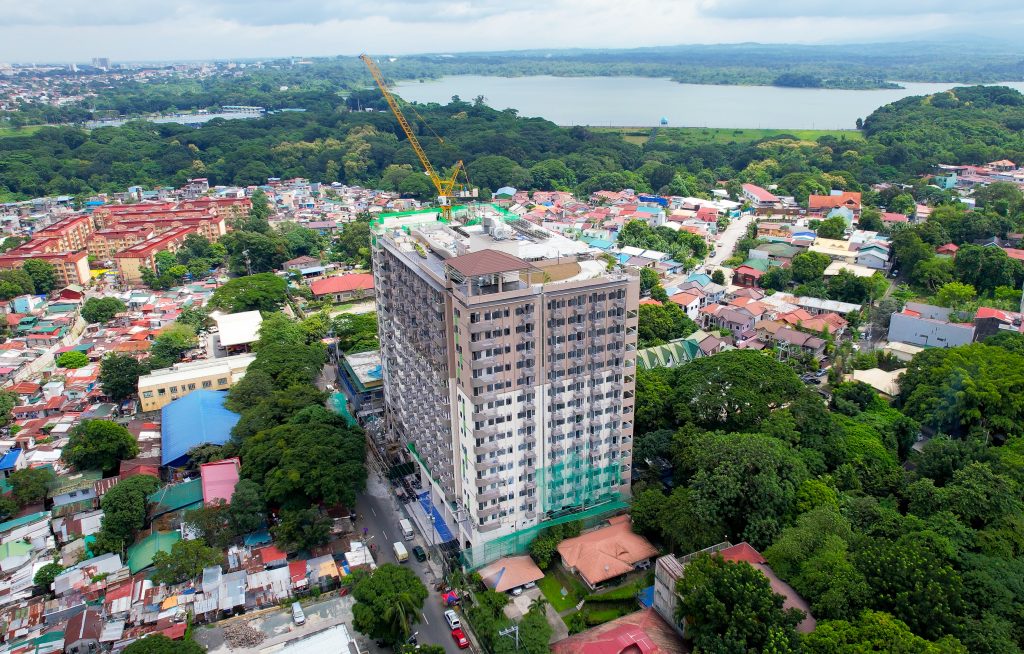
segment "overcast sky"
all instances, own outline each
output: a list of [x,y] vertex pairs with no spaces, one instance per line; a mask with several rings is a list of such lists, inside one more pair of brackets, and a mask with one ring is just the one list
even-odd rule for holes
[[104,55],[116,61],[347,55],[364,51],[388,54],[579,47],[620,47],[754,41],[768,43],[846,43],[852,41],[917,40],[944,33],[984,35],[993,28],[1006,35],[1024,26],[1024,3],[1019,0],[781,0],[440,0],[125,0],[0,0],[0,61],[86,61]]

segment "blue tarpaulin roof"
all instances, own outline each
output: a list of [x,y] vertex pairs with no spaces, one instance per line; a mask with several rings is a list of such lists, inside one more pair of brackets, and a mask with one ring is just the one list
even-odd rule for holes
[[0,470],[5,470],[14,468],[21,454],[20,448],[12,448],[6,452],[0,460]]
[[205,444],[224,444],[230,436],[230,431],[239,419],[239,415],[222,406],[226,398],[225,392],[219,391],[197,390],[167,405],[162,410],[162,465],[177,466],[183,464],[187,457],[187,452],[194,447]]

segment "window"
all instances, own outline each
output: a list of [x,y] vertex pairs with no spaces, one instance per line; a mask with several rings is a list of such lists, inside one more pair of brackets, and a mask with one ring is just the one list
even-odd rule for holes
[[173,393],[177,393],[178,391],[178,390],[177,386],[174,386],[170,387],[170,392]]
[[205,388],[211,388],[213,384],[212,381],[208,380],[204,380],[202,383],[202,387]]
[[190,390],[191,391],[196,389],[196,385],[195,383],[192,383],[188,384],[188,390]]
[[158,388],[158,395],[161,396],[165,395],[166,394],[166,390],[164,388],[160,388],[159,390]]
[[216,383],[220,386],[222,386],[227,385],[228,381],[227,378],[219,378]]
[[144,391],[143,393],[143,397],[145,398],[149,398],[153,397],[153,392],[151,391]]

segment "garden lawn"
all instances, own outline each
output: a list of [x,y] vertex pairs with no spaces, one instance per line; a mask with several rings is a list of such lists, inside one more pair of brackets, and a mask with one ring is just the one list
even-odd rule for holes
[[[548,571],[544,578],[538,581],[538,585],[545,597],[554,609],[558,612],[571,608],[587,595],[587,590],[583,583],[563,571],[554,569]],[[562,588],[566,589],[567,593],[564,597],[561,592]]]

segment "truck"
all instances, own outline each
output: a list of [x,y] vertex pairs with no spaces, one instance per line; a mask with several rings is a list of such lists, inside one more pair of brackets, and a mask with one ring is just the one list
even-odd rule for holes
[[399,563],[403,563],[407,562],[409,557],[408,552],[402,542],[393,542],[393,548],[396,559]]
[[402,519],[399,524],[405,541],[413,540],[414,536],[414,532],[411,524],[408,519]]

